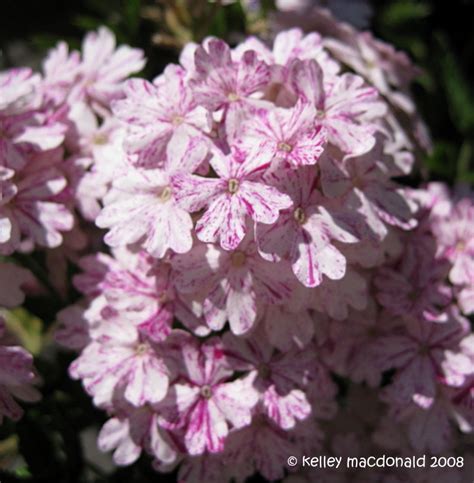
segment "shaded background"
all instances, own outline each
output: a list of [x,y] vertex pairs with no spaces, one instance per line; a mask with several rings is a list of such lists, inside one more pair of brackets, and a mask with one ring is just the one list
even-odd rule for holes
[[[239,3],[223,7],[200,0],[1,0],[0,37],[0,69],[26,64],[38,68],[46,51],[62,38],[77,49],[85,32],[105,24],[115,32],[119,42],[142,48],[149,61],[142,75],[151,78],[159,74],[168,63],[176,60],[181,46],[188,41],[201,39],[210,34],[223,37],[232,45],[248,34],[265,32],[265,15],[272,7],[272,1],[263,1],[261,12],[245,13]],[[45,376],[42,401],[27,410],[24,418],[17,425],[7,421],[0,428],[0,481],[90,482],[120,482],[175,481],[174,475],[159,475],[153,471],[147,456],[130,468],[116,469],[111,465],[109,457],[100,455],[95,448],[95,429],[105,421],[105,413],[94,409],[89,398],[78,383],[67,378],[67,369],[73,355],[57,351],[51,343],[51,330],[58,307],[51,306],[51,298],[29,301],[30,306],[16,311],[25,345],[37,358],[38,371]],[[451,185],[474,182],[474,37],[472,33],[474,21],[474,0],[391,0],[373,2],[374,12],[370,28],[378,37],[407,52],[424,71],[414,86],[415,97],[434,139],[434,150],[425,160],[425,179],[445,181]],[[2,472],[15,461],[15,477]],[[37,314],[42,320],[32,317],[28,312]]]

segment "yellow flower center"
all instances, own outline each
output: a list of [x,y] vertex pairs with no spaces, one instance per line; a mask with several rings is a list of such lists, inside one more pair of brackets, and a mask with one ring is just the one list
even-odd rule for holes
[[229,179],[228,182],[228,189],[229,193],[234,194],[238,191],[239,187],[239,181],[236,179]]
[[103,145],[107,144],[108,140],[108,138],[106,134],[102,133],[96,133],[93,139],[94,144],[99,145]]
[[182,124],[184,120],[183,116],[177,115],[173,117],[172,122],[173,125],[178,126]]
[[231,256],[231,262],[234,267],[239,267],[243,266],[246,261],[246,254],[240,251],[235,251]]
[[141,355],[145,354],[148,350],[148,344],[144,343],[138,344],[135,350],[136,354],[140,356]]
[[164,203],[170,200],[172,196],[172,192],[171,187],[167,186],[161,191],[161,192],[159,196],[161,202]]
[[278,144],[278,149],[281,151],[287,152],[288,153],[292,151],[292,146],[284,142],[282,142]]
[[300,207],[298,207],[294,210],[293,215],[294,219],[300,224],[302,225],[303,224],[306,222],[306,216],[304,210]]
[[201,396],[206,399],[210,399],[212,395],[212,390],[210,386],[209,385],[205,385],[201,387],[200,392]]

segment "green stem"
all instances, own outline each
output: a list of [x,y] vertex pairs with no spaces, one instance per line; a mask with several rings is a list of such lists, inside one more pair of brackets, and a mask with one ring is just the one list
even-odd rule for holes
[[472,154],[472,146],[466,139],[462,145],[460,149],[456,165],[456,181],[465,181],[466,175],[469,171],[469,167]]

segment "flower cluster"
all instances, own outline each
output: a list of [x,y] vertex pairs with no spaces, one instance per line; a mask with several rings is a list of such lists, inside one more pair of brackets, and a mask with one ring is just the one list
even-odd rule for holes
[[[70,374],[110,417],[99,433],[99,448],[111,452],[117,465],[130,465],[146,452],[159,472],[177,469],[179,482],[243,481],[257,472],[270,481],[287,475],[287,457],[321,453],[354,455],[386,450],[394,454],[458,452],[474,428],[474,338],[467,316],[474,311],[474,199],[470,193],[451,194],[437,183],[418,190],[402,186],[394,179],[410,173],[416,153],[430,145],[409,93],[409,83],[416,70],[405,56],[363,32],[333,22],[333,36],[292,29],[277,34],[271,47],[252,37],[233,48],[215,37],[185,47],[178,65],[170,65],[151,82],[141,78],[125,79],[144,66],[142,52],[123,46],[116,49],[113,35],[103,28],[86,36],[81,55],[61,44],[49,54],[42,77],[23,70],[6,73],[2,79],[0,146],[2,150],[1,241],[7,254],[33,244],[53,248],[61,246],[63,231],[73,230],[61,247],[50,252],[59,260],[71,259],[81,268],[73,283],[83,298],[59,312],[58,342],[80,353],[70,367]],[[372,481],[416,481],[417,474],[382,473]],[[374,407],[366,418],[353,415],[361,408]],[[109,250],[98,249],[101,234]],[[98,234],[87,221],[104,230]]]
[[[51,51],[43,64],[43,74],[36,74],[27,68],[16,68],[0,73],[0,255],[6,256],[46,249],[50,262],[65,261],[65,254],[73,255],[83,245],[79,222],[74,210],[76,206],[86,219],[93,220],[98,209],[97,193],[90,194],[88,178],[100,170],[101,160],[108,171],[107,156],[114,156],[113,148],[103,146],[103,132],[108,134],[112,128],[103,126],[98,130],[100,120],[108,116],[111,101],[122,97],[122,82],[129,74],[141,70],[145,62],[141,51],[125,47],[115,48],[115,38],[109,30],[102,28],[97,33],[89,33],[83,42],[82,53],[69,51],[64,42]],[[0,312],[2,345],[0,349],[2,361],[0,375],[0,418],[4,415],[17,419],[22,413],[10,395],[29,401],[35,400],[39,396],[28,385],[36,379],[32,371],[32,357],[23,348],[11,346],[12,340],[5,334],[5,326]],[[23,302],[22,286],[38,284],[29,271],[14,264],[1,261],[0,266],[0,310],[13,308]],[[56,270],[51,276],[53,285],[55,275],[59,286],[64,285]],[[102,173],[100,182],[107,183],[106,175]]]

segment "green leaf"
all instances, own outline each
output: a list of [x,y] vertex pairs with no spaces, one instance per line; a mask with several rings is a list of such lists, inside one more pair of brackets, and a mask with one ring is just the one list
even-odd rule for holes
[[41,350],[42,346],[43,324],[43,321],[33,315],[23,308],[17,308],[8,312],[7,311],[5,318],[7,326],[18,338],[23,346],[34,355],[38,355]]
[[430,6],[426,3],[421,1],[414,2],[413,0],[401,0],[386,7],[382,15],[382,21],[387,24],[396,27],[406,23],[423,19],[427,17],[431,12]]
[[140,18],[141,0],[126,0],[124,8],[124,21],[129,34],[134,36],[137,32],[139,27],[140,22]]
[[95,30],[100,26],[104,24],[105,22],[99,20],[93,17],[84,15],[79,15],[75,17],[73,21],[73,25],[85,31],[94,30]]
[[448,179],[452,179],[454,176],[456,167],[454,161],[456,159],[457,149],[452,143],[444,142],[438,142],[434,144],[433,152],[426,159],[426,164],[432,175],[434,175]]
[[472,173],[470,168],[473,157],[473,144],[465,140],[461,147],[459,151],[457,162],[456,164],[457,168],[456,179],[461,182],[468,182],[472,180],[473,173]]
[[445,92],[452,121],[458,130],[465,135],[474,132],[474,96],[470,84],[461,68],[458,60],[454,54],[446,38],[442,35],[438,35],[439,55],[439,62],[441,69],[442,81]]

